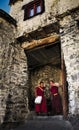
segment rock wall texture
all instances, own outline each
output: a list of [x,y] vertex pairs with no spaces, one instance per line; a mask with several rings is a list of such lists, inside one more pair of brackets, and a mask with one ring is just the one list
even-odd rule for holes
[[[61,47],[62,51],[64,54],[65,63],[66,67],[67,75],[67,80],[69,85],[68,89],[69,99],[69,113],[71,114],[75,114],[79,113],[79,102],[78,104],[79,96],[78,92],[79,90],[79,83],[78,79],[79,75],[78,69],[79,71],[79,59],[78,61],[79,53],[79,43],[78,45],[79,39],[79,21],[77,23],[77,20],[79,20],[79,13],[78,9],[77,11],[75,10],[72,12],[69,11],[79,7],[79,0],[73,1],[75,0],[63,0],[63,3],[62,0],[51,0],[49,1],[45,0],[45,11],[43,14],[36,16],[31,19],[24,21],[23,22],[24,14],[24,10],[22,10],[22,6],[32,1],[33,0],[22,0],[24,1],[19,1],[17,2],[13,5],[11,5],[11,9],[10,13],[17,21],[17,33],[16,37],[26,34],[35,30],[40,30],[38,29],[48,25],[55,23],[57,21],[56,17],[62,14],[65,14],[61,20],[60,21],[60,31]],[[68,14],[70,15],[67,15]]]
[[78,104],[79,100],[79,24],[77,20],[79,20],[79,10],[75,11],[77,12],[70,14],[72,15],[67,15],[66,17],[62,18],[61,22],[60,20],[60,25],[61,43],[62,49],[64,56],[65,63],[66,67],[67,75],[67,79],[69,86],[68,85],[69,93],[69,113],[71,114],[75,114],[79,113],[79,102]]
[[[58,76],[62,74],[60,68],[55,68],[50,72],[51,67],[47,66],[46,66],[42,68],[31,72],[30,79],[32,87],[30,88],[28,84],[28,71],[27,58],[25,54],[23,49],[21,48],[19,43],[17,42],[16,37],[23,36],[23,35],[33,31],[45,26],[55,23],[57,20],[55,16],[59,15],[66,12],[66,11],[70,10],[79,6],[79,0],[67,0],[63,0],[63,4],[61,0],[51,0],[49,1],[45,0],[45,12],[41,15],[36,16],[31,19],[24,21],[23,22],[24,14],[24,10],[22,10],[22,6],[33,0],[27,0],[19,1],[12,5],[11,6],[11,10],[10,14],[17,20],[17,28],[15,29],[14,25],[11,24],[3,18],[0,18],[0,70],[0,123],[4,122],[5,121],[11,122],[24,121],[27,117],[27,115],[29,112],[28,100],[29,94],[28,92],[33,90],[34,91],[34,87],[38,84],[38,76],[40,77],[40,81],[42,78],[46,83],[48,80],[47,74],[50,75],[49,78],[53,77],[55,81],[60,82],[61,80],[61,75],[60,77]],[[79,114],[79,10],[74,10],[76,11],[68,13],[58,21],[60,25],[60,30],[59,35],[60,33],[61,47],[62,51],[64,55],[64,57],[66,68],[68,85],[69,103],[69,114]],[[57,77],[55,76],[58,75]],[[34,96],[34,92],[33,93]]]
[[[9,81],[8,76],[10,76],[6,74],[11,72],[9,71],[8,73],[9,67],[8,69],[10,55],[9,48],[9,43],[13,42],[14,40],[14,36],[13,38],[14,34],[14,26],[11,25],[7,22],[1,18],[0,19],[0,112],[1,110],[0,115],[0,119],[1,123],[3,121],[3,117],[5,116],[6,103],[7,93],[7,87],[9,87],[8,82],[9,82],[8,79]],[[6,76],[6,81],[5,79]],[[7,81],[7,85],[6,83]]]
[[25,5],[32,1],[33,0],[24,0],[22,1],[16,1],[15,4],[12,4],[11,7],[10,13],[13,18],[16,19],[17,23],[18,21],[17,26],[18,24],[17,29],[17,37],[22,35],[25,34],[26,34],[35,30],[41,29],[41,28],[50,24],[54,24],[52,23],[56,22],[56,16],[61,14],[72,9],[73,8],[75,8],[79,6],[79,0],[63,0],[63,3],[62,0],[44,0],[45,10],[45,12],[40,15],[34,17],[28,20],[23,21],[24,17],[24,10],[22,9],[23,5]]
[[15,122],[24,120],[26,118],[26,114],[28,110],[27,101],[28,103],[27,94],[27,82],[28,78],[27,71],[27,59],[24,53],[24,49],[23,51],[20,46],[17,42],[14,37],[15,37],[15,28],[14,26],[10,24],[6,21],[1,18],[0,19],[0,48],[1,46],[0,53],[0,121],[1,123],[5,121],[10,122]]

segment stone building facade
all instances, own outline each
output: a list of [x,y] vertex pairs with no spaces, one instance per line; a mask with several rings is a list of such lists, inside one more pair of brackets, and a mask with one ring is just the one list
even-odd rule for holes
[[[28,101],[27,97],[27,93],[25,88],[27,87],[27,81],[28,77],[26,73],[27,71],[27,66],[26,61],[27,59],[25,55],[23,50],[15,39],[16,25],[16,21],[10,16],[4,12],[5,11],[0,10],[0,45],[1,49],[0,50],[0,112],[0,123],[2,123],[8,121],[8,122],[19,121],[23,119],[25,115],[23,114],[26,113],[27,113],[27,105],[26,105]],[[21,107],[23,109],[17,109]],[[18,111],[18,116],[17,114]]]
[[[49,83],[48,83],[50,79],[54,79],[54,81],[58,82],[63,85],[63,93],[62,97],[63,111],[64,116],[68,114],[71,115],[75,115],[79,114],[79,77],[79,42],[79,0],[72,1],[68,0],[61,0],[49,0],[51,1],[43,0],[10,0],[11,9],[10,11],[10,15],[8,19],[6,19],[6,13],[3,13],[4,17],[1,15],[0,22],[1,26],[0,31],[4,33],[0,33],[1,49],[0,61],[1,63],[1,74],[0,78],[1,84],[0,92],[1,102],[0,106],[1,112],[0,118],[1,122],[5,121],[5,120],[14,122],[17,121],[24,121],[27,117],[31,110],[34,111],[34,90],[36,85],[42,80],[43,80],[49,89]],[[16,20],[12,20],[10,21],[16,21],[16,25],[9,21],[12,17]],[[65,100],[68,94],[68,101]],[[25,14],[27,15],[26,19],[24,18]],[[38,9],[39,13],[35,11]],[[44,8],[42,9],[42,3]],[[69,84],[66,86],[66,82]]]

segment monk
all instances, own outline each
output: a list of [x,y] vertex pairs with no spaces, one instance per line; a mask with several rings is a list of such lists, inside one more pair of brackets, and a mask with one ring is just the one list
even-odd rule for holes
[[51,80],[50,83],[50,90],[52,98],[52,111],[54,115],[62,114],[62,107],[61,98],[58,92],[59,83],[53,83],[55,82]]
[[39,104],[35,104],[35,112],[38,114],[36,115],[40,115],[42,112],[42,114],[46,114],[47,113],[47,109],[46,100],[44,96],[44,93],[45,87],[43,82],[40,82],[39,87],[38,85],[35,89],[35,96],[37,97],[38,96],[42,96],[42,102]]

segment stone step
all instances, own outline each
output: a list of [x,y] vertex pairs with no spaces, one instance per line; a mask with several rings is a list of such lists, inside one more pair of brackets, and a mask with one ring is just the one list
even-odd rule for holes
[[73,130],[72,126],[70,122],[64,119],[62,119],[64,118],[60,116],[50,117],[45,117],[47,116],[43,117],[39,116],[40,117],[33,117],[35,118],[31,120],[27,120],[25,124],[24,125],[17,128],[14,130]]
[[73,130],[71,123],[67,120],[66,121],[62,115],[54,116],[35,116],[34,114],[33,118],[29,119],[26,120],[25,123],[21,124],[23,123],[18,124],[16,123],[11,124],[13,123],[4,124],[3,127],[5,129],[0,129],[1,130]]
[[57,119],[61,120],[65,118],[64,117],[63,115],[56,115],[52,116],[51,114],[49,115],[44,114],[36,115],[37,114],[33,111],[31,111],[28,115],[27,120],[44,120],[42,121],[46,120],[50,120]]
[[63,115],[57,115],[55,116],[33,116],[33,120],[41,120],[45,121],[48,120],[46,121],[51,120],[49,121],[56,120],[64,120],[64,119]]

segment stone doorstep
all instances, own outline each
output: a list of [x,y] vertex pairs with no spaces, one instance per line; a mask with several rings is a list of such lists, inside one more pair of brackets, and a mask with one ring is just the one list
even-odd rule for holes
[[25,123],[29,120],[44,120],[42,121],[49,120],[64,120],[64,116],[62,115],[36,115],[35,111],[31,111],[28,115],[26,119]]
[[[14,129],[17,130],[62,130],[60,129],[65,130],[73,130],[71,123],[69,121],[65,120],[62,119],[61,121],[60,118],[61,120],[61,116],[55,116],[53,119],[52,121],[52,119],[48,120],[47,119],[50,119],[45,116],[45,117],[44,117],[40,116],[36,118],[40,118],[40,120],[38,119],[39,120],[35,119],[31,120],[27,120],[27,122],[23,125],[17,128]],[[46,120],[45,119],[46,117]]]
[[33,119],[36,120],[64,120],[64,119],[63,115],[57,115],[55,116],[33,116]]

